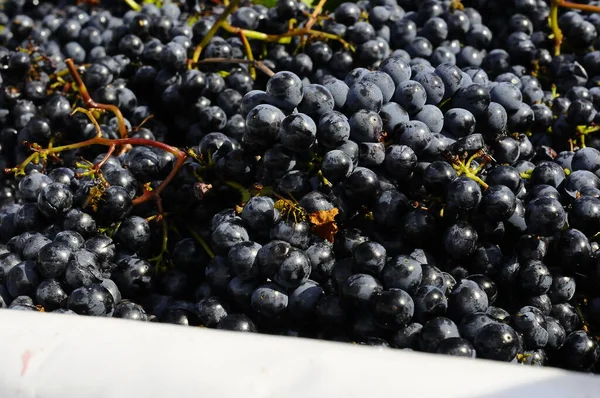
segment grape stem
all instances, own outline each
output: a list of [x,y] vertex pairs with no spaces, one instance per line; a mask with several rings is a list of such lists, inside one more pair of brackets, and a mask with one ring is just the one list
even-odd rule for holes
[[246,59],[240,59],[218,58],[206,58],[193,64],[198,65],[220,63],[243,64],[247,64],[252,66],[259,70],[269,77],[273,76],[276,73],[269,68],[261,61]]
[[594,133],[600,131],[600,126],[593,125],[591,126],[577,126],[577,133],[579,140],[579,147],[581,148],[585,148],[586,146],[586,136],[589,134]]
[[157,215],[153,219],[153,220],[161,222],[161,230],[162,234],[161,247],[160,253],[155,257],[152,260],[156,262],[157,267],[161,267],[165,256],[168,252],[168,226],[162,204],[162,200],[159,195],[155,197],[157,209]]
[[555,45],[554,52],[556,56],[560,55],[560,50],[562,43],[563,39],[563,35],[561,30],[558,24],[558,11],[560,0],[551,0],[550,13],[549,21],[552,32]]
[[240,184],[236,182],[232,181],[225,181],[224,183],[229,186],[240,192],[240,193],[242,197],[242,204],[246,203],[250,200],[252,196],[249,190],[244,187]]
[[[455,155],[449,157],[449,161],[459,176],[463,175],[473,180],[481,185],[485,190],[489,187],[477,174],[483,167],[487,162],[491,160],[491,157],[481,151],[478,151],[467,160],[467,162]],[[477,169],[472,169],[471,164],[475,159],[480,157],[484,157],[481,165],[479,165]]]
[[347,42],[340,37],[336,35],[312,29],[317,22],[320,15],[327,0],[320,0],[311,14],[305,26],[293,29],[281,34],[268,34],[257,31],[238,28],[231,25],[226,21],[227,17],[239,6],[240,0],[232,0],[227,6],[223,13],[222,13],[198,46],[195,48],[190,65],[198,64],[202,51],[214,36],[219,29],[222,28],[230,33],[240,35],[243,41],[249,39],[261,40],[269,42],[290,43],[292,37],[302,36],[304,43],[307,36],[318,38],[324,40],[334,40],[338,41],[346,48],[354,51],[354,48]]
[[138,3],[133,0],[122,0],[134,11],[139,12],[142,8]]
[[120,135],[122,139],[128,136],[123,116],[118,106],[110,104],[104,104],[95,102],[91,97],[83,80],[72,59],[67,59],[65,63],[78,88],[83,100],[85,108],[90,109],[99,109],[112,112],[116,117],[118,121]]
[[223,12],[217,19],[206,35],[198,45],[195,49],[193,55],[192,59],[193,63],[197,63],[199,60],[203,49],[205,48],[221,26],[225,23],[227,18],[238,6],[241,0],[232,0],[227,6]]
[[202,247],[211,259],[215,257],[215,255],[208,244],[202,236],[190,226],[188,224],[188,229],[190,233],[193,237]]
[[[247,38],[243,32],[240,32],[239,36],[244,46],[248,60],[253,62],[254,60],[252,49],[249,42]],[[256,69],[253,63],[249,64],[249,71],[250,75],[253,80],[256,80]]]
[[[52,80],[64,77],[72,73],[70,71],[68,68],[66,68],[58,71],[53,74],[50,75],[50,79]],[[92,65],[90,64],[83,64],[78,66],[80,67],[78,68],[83,68],[83,69],[87,68]]]
[[[46,148],[42,148],[34,144],[31,148],[34,152],[18,166],[13,168],[5,169],[5,173],[14,173],[17,175],[21,175],[25,174],[25,167],[31,163],[39,163],[40,159],[46,159],[47,156],[62,152],[97,145],[106,146],[110,148],[123,145],[142,146],[151,146],[168,152],[174,155],[177,159],[171,171],[158,187],[151,191],[147,190],[144,193],[133,200],[134,206],[150,200],[154,200],[158,201],[162,192],[173,179],[188,157],[187,153],[177,148],[161,142],[140,138],[107,139],[100,136],[97,136],[88,140],[76,143],[53,147]],[[96,167],[107,160],[106,156]]]
[[535,169],[529,169],[520,173],[520,177],[524,179],[530,179],[534,170]]
[[234,27],[227,23],[223,23],[222,28],[233,34],[243,33],[247,38],[285,44],[290,43],[292,37],[301,36],[310,36],[325,40],[335,40],[341,43],[346,48],[354,51],[354,47],[338,36],[333,34],[312,29],[308,29],[307,26],[297,28],[281,34],[266,34],[261,32]]
[[551,0],[550,13],[549,20],[552,31],[555,44],[555,55],[560,55],[560,50],[564,37],[560,28],[558,24],[558,8],[561,7],[580,10],[585,11],[600,13],[600,6],[596,6],[587,4],[581,4],[568,1],[564,0]]

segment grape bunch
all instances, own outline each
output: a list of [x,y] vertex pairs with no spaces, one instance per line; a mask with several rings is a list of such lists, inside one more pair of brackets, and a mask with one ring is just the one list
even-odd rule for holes
[[0,165],[6,171],[0,177],[0,308],[104,317],[349,342],[373,346],[592,372],[600,371],[600,50],[600,15],[594,1],[573,3],[557,0],[362,0],[355,2],[276,0],[183,1],[175,0],[4,1],[0,14]]

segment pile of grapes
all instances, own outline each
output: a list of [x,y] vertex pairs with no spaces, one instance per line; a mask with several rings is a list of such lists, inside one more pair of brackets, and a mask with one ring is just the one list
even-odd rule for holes
[[5,0],[0,11],[0,166],[5,171],[0,178],[0,308],[95,316],[302,337],[594,372],[600,370],[600,53],[600,15],[594,1],[528,0],[368,0],[338,3],[285,0],[144,1],[124,0],[53,1]]

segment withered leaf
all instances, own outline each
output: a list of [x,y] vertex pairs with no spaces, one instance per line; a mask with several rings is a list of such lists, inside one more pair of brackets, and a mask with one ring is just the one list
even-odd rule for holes
[[325,210],[314,212],[309,214],[309,219],[311,223],[312,227],[312,232],[316,235],[331,242],[334,242],[334,237],[338,230],[338,227],[335,218],[339,213],[338,208],[334,208],[330,210]]

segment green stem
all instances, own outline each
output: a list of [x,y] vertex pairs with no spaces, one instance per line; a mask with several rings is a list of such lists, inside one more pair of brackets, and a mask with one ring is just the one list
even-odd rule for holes
[[190,233],[194,238],[202,247],[209,256],[211,259],[215,257],[214,253],[208,244],[201,235],[192,228],[192,227],[188,226],[188,229]]
[[456,170],[458,175],[464,175],[469,178],[480,184],[485,190],[489,187],[487,183],[486,183],[479,177],[475,174],[468,168],[466,167],[464,163],[460,163],[458,164],[453,164],[453,168]]
[[560,49],[563,39],[563,35],[561,30],[558,25],[558,12],[559,4],[560,0],[551,0],[550,13],[550,26],[554,36],[555,46],[555,56],[560,55]]
[[211,28],[207,34],[202,40],[199,45],[195,48],[192,60],[195,64],[199,60],[201,53],[203,49],[210,41],[225,22],[228,16],[236,9],[239,4],[241,0],[232,0]]
[[[252,49],[248,40],[245,35],[241,31],[240,33],[240,37],[245,49],[248,60],[254,62],[254,58],[253,54]],[[249,64],[249,71],[250,75],[253,80],[256,80],[256,70],[253,64]]]
[[131,9],[137,12],[139,12],[142,8],[138,3],[133,0],[123,0]]
[[243,29],[232,26],[224,22],[221,27],[231,33],[238,34],[243,33],[247,38],[252,39],[283,44],[287,44],[291,43],[291,38],[299,36],[310,36],[322,39],[323,40],[335,40],[341,43],[344,47],[353,51],[355,50],[353,46],[338,36],[322,31],[310,29],[306,27],[299,28],[277,35],[271,35],[256,31]]
[[530,179],[533,171],[535,170],[531,169],[520,173],[521,178],[526,179]]
[[225,181],[225,184],[237,190],[242,196],[242,203],[244,204],[248,202],[251,198],[251,195],[249,191],[239,183],[232,181]]

